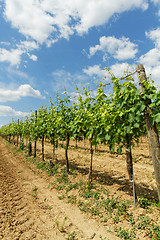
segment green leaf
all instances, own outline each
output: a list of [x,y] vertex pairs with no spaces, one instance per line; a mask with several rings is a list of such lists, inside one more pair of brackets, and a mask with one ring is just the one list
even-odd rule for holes
[[134,122],[135,120],[135,114],[131,112],[132,113],[129,113],[128,119],[129,117],[128,121],[130,122]]
[[105,135],[105,139],[106,141],[110,140],[111,136],[107,134]]
[[122,150],[123,146],[121,145],[122,146],[118,146],[117,149],[118,154],[121,154],[122,152]]
[[134,128],[139,128],[140,124],[139,123],[135,123],[134,126]]
[[157,113],[157,114],[153,116],[155,122],[158,123],[160,122],[160,113]]
[[131,126],[125,126],[125,129],[127,133],[131,133]]

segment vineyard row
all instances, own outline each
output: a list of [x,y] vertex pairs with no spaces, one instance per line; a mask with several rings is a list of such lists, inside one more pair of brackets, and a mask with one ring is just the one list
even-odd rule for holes
[[[110,75],[110,87],[112,87],[112,93],[109,97],[106,93],[107,84],[104,83],[105,79],[97,85],[97,90],[95,96],[93,96],[93,92],[88,88],[84,88],[81,92],[77,87],[77,99],[73,100],[65,91],[63,99],[57,94],[55,103],[50,102],[50,107],[42,106],[38,111],[32,112],[24,121],[14,121],[8,125],[1,127],[0,132],[1,136],[7,136],[10,142],[11,136],[20,136],[21,140],[21,146],[23,149],[23,137],[26,136],[29,141],[29,147],[31,153],[31,142],[34,142],[34,156],[36,156],[36,139],[42,139],[42,156],[44,161],[44,139],[47,138],[53,146],[53,157],[52,164],[54,164],[55,149],[58,141],[66,141],[65,153],[66,161],[66,171],[69,172],[69,167],[68,150],[70,139],[76,139],[76,141],[84,139],[88,139],[90,143],[90,151],[91,157],[89,175],[89,180],[92,181],[93,146],[96,146],[101,143],[104,143],[108,145],[110,150],[114,152],[117,151],[120,155],[123,148],[125,148],[128,174],[131,181],[133,181],[132,146],[134,143],[139,141],[140,136],[148,134],[146,130],[146,111],[149,111],[150,123],[153,127],[156,123],[159,128],[160,118],[160,92],[154,85],[152,81],[140,81],[144,88],[142,92],[136,84],[132,75],[128,73],[123,78],[116,78],[113,73],[107,70]],[[116,145],[118,149],[114,149]]]

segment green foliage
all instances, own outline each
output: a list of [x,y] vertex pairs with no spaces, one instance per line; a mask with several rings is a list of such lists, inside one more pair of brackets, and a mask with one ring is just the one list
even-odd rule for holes
[[87,212],[90,208],[90,204],[88,203],[84,203],[83,201],[79,200],[78,202],[78,206],[81,211]]
[[107,199],[102,200],[102,205],[105,209],[106,210],[110,213],[112,213],[115,208],[117,208],[118,201],[117,197],[115,200],[113,197],[109,198],[111,197],[107,197]]
[[153,240],[159,240],[160,238],[160,227],[157,225],[151,225],[153,226],[149,229],[148,230],[148,236]]
[[92,198],[93,196],[93,198],[98,200],[100,197],[100,192],[97,192],[96,190],[96,192],[90,189],[88,189],[88,190],[82,193],[82,195],[85,199]]
[[79,184],[77,183],[72,184],[70,183],[66,188],[66,192],[67,194],[70,190],[74,189],[77,189],[79,186]]
[[123,78],[116,78],[113,73],[112,74],[108,68],[106,70],[111,80],[110,81],[113,92],[108,98],[105,87],[107,86],[105,79],[97,85],[96,94],[88,87],[83,87],[82,91],[76,88],[78,98],[74,102],[65,90],[62,99],[58,93],[57,93],[55,102],[50,101],[50,106],[48,110],[46,106],[42,106],[37,112],[32,112],[30,116],[24,121],[20,121],[18,122],[14,121],[10,124],[1,128],[0,130],[0,134],[6,136],[12,136],[19,135],[28,137],[30,141],[33,140],[44,137],[49,139],[51,143],[56,145],[57,141],[66,139],[67,134],[70,138],[77,139],[82,139],[82,137],[88,138],[91,142],[92,145],[97,145],[101,142],[107,143],[111,151],[115,152],[115,144],[118,144],[117,151],[120,155],[126,142],[126,134],[132,144],[134,141],[138,142],[140,135],[145,134],[144,119],[144,111],[146,107],[143,100],[148,98],[152,100],[150,107],[153,114],[152,115],[153,122],[160,123],[160,115],[159,111],[160,101],[160,93],[151,81],[145,84],[147,89],[141,94],[138,89],[131,74],[129,72],[125,72]]
[[135,237],[134,233],[130,232],[128,231],[130,230],[125,230],[120,227],[120,228],[116,230],[117,232],[117,236],[123,239],[130,240],[131,240]]
[[129,222],[132,226],[135,225],[135,220],[132,214],[128,213],[126,215]]
[[76,234],[77,235],[75,231],[74,231],[70,233],[69,234],[69,235],[67,239],[68,240],[78,240],[78,238],[76,238]]
[[148,208],[148,206],[150,206],[152,204],[150,200],[142,196],[141,196],[139,200],[140,207],[143,208]]
[[23,136],[21,139],[20,145],[20,149],[23,150],[24,149],[24,145]]
[[70,196],[68,196],[68,202],[72,204],[74,204],[78,201],[77,200],[76,196],[72,195]]
[[57,182],[60,183],[66,183],[64,184],[69,183],[69,181],[68,174],[65,172],[64,172],[58,177],[57,178]]
[[89,211],[92,215],[101,215],[102,213],[98,207],[91,207]]
[[56,222],[56,225],[60,232],[65,232],[65,226],[64,226],[66,221],[68,218],[69,217],[65,216],[61,225],[59,221]]
[[46,170],[47,166],[47,162],[42,161],[44,162],[40,162],[37,164],[37,168],[44,170]]
[[61,195],[57,197],[60,199],[61,200],[65,198],[65,195]]
[[99,237],[101,240],[106,240],[106,236],[104,239],[101,234]]
[[143,130],[144,120],[144,116],[143,111],[144,113],[145,106],[143,102],[141,102],[141,95],[136,85],[134,84],[134,80],[131,76],[129,77],[119,79],[115,78],[112,74],[113,92],[111,96],[111,102],[112,112],[114,113],[114,117],[113,119],[114,123],[118,123],[114,125],[114,136],[115,134],[114,140],[119,146],[118,150],[120,153],[123,146],[124,145],[126,145],[127,138],[132,142],[133,140],[138,141],[139,138],[141,134],[144,134],[144,128]]
[[144,216],[140,218],[140,221],[137,225],[137,229],[139,229],[143,230],[149,227],[151,222],[151,219],[148,217],[144,217]]

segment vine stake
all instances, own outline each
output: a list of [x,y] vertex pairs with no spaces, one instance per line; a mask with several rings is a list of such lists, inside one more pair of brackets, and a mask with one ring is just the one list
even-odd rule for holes
[[[152,125],[152,114],[151,110],[149,106],[151,103],[151,99],[147,98],[144,100],[146,107],[146,108],[144,112],[145,116],[146,128],[147,128],[149,144],[150,146],[151,153],[154,169],[157,186],[159,200],[160,202],[160,149],[159,136],[156,124],[155,121]],[[141,64],[139,64],[136,68],[138,75],[139,83],[140,87],[140,91],[143,92],[146,90],[145,84],[147,84],[147,79],[144,66]]]

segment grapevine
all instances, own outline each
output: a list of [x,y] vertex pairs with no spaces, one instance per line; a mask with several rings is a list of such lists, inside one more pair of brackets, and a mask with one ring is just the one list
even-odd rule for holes
[[160,104],[160,91],[150,82],[146,84],[146,91],[141,93],[133,78],[132,74],[128,72],[121,78],[116,78],[113,73],[107,70],[110,76],[110,86],[112,89],[112,93],[109,97],[105,92],[108,85],[101,82],[97,85],[96,94],[94,95],[90,88],[85,88],[84,86],[82,93],[78,88],[76,89],[78,97],[77,99],[73,101],[66,91],[64,94],[64,98],[60,98],[59,94],[57,94],[55,104],[50,100],[50,107],[43,106],[37,111],[37,115],[33,111],[23,122],[22,120],[18,122],[14,121],[8,125],[1,127],[0,134],[8,139],[9,141],[16,136],[21,138],[21,148],[23,148],[23,140],[25,136],[29,141],[29,154],[31,154],[31,142],[40,139],[42,140],[42,158],[44,161],[44,140],[45,138],[49,140],[53,146],[53,157],[51,166],[53,166],[55,159],[55,148],[59,141],[66,141],[65,151],[66,165],[66,171],[69,172],[69,164],[68,151],[70,139],[82,140],[87,138],[90,143],[90,150],[91,158],[89,172],[89,180],[92,181],[93,155],[94,151],[93,146],[97,146],[101,143],[106,143],[109,147],[110,151],[121,154],[123,147],[126,151],[126,158],[128,174],[131,181],[133,180],[132,147],[136,143],[138,143],[140,136],[146,134],[144,111],[147,108],[143,99],[148,98],[152,100],[150,106],[152,113],[152,119],[153,123],[157,123],[159,128],[160,118],[160,114],[159,110]]

